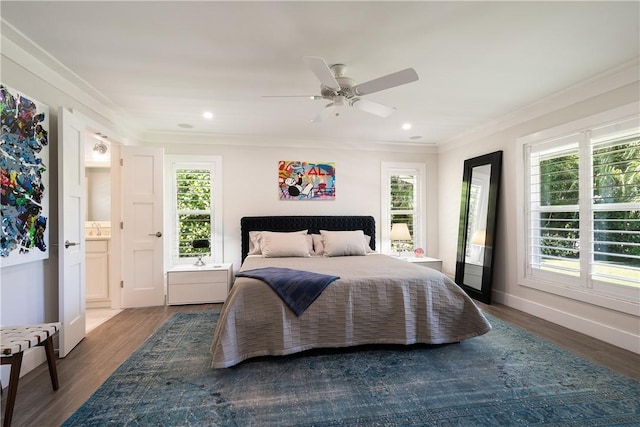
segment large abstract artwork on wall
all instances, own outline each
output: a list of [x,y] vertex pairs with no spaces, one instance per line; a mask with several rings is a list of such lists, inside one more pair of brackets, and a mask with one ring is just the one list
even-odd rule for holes
[[279,161],[278,173],[279,195],[280,200],[335,200],[335,163],[329,162],[282,161]]
[[7,86],[0,84],[0,112],[1,120],[0,143],[0,196],[1,208],[0,241],[0,265],[4,267],[48,258],[49,254],[48,218],[49,212],[49,151],[48,140],[49,110],[47,106]]

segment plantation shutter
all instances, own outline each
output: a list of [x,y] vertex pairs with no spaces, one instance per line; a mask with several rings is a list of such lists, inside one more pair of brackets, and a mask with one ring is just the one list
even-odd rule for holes
[[580,226],[579,193],[580,189],[579,178],[579,133],[559,139],[533,145],[527,147],[529,175],[529,230],[528,243],[529,269],[551,271],[570,276],[580,276]]
[[391,224],[398,223],[406,223],[412,237],[412,241],[402,241],[403,248],[413,250],[414,245],[416,205],[417,195],[417,187],[416,183],[417,179],[417,174],[406,173],[392,173],[390,177],[390,212]]
[[590,148],[592,155],[593,181],[593,190],[591,199],[592,209],[592,240],[593,252],[590,257],[590,268],[592,279],[627,286],[637,286],[640,281],[640,203],[636,202],[640,199],[640,129],[638,117],[594,129],[590,134]]
[[523,194],[524,210],[518,218],[521,234],[518,272],[520,284],[628,313],[637,312],[637,304],[640,299],[640,118],[635,105],[629,105],[522,138]]
[[175,172],[176,196],[176,234],[174,252],[174,258],[186,258],[195,257],[199,254],[206,256],[211,256],[211,249],[192,249],[192,241],[196,239],[211,239],[213,226],[212,203],[213,174],[210,169],[202,168],[195,169],[187,168],[177,168]]

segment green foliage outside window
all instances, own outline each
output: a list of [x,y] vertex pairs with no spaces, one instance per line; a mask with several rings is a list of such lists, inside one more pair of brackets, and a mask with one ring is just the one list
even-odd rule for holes
[[409,251],[413,251],[414,247],[414,215],[415,193],[415,183],[416,177],[412,175],[393,175],[390,177],[391,197],[391,224],[398,223],[406,223],[413,240],[407,241],[391,241],[392,250],[396,251],[400,250],[404,252]]
[[[601,147],[596,147],[593,151],[593,204],[633,203],[639,208],[630,210],[604,211],[594,210],[593,223],[595,238],[594,252],[596,261],[640,267],[640,252],[640,140],[636,138]],[[547,159],[540,162],[540,203],[542,207],[579,205],[579,161],[577,153]],[[575,211],[557,212],[542,212],[540,221],[542,254],[554,257],[578,259],[580,254],[578,243],[579,235],[579,213]]]
[[[540,173],[541,179],[540,188],[540,206],[548,206],[577,205],[579,198],[579,159],[577,154],[572,154],[540,161]],[[542,254],[557,257],[579,259],[579,250],[577,243],[579,236],[579,212],[542,212],[541,217],[541,250]]]
[[594,200],[595,204],[612,203],[632,203],[636,205],[636,210],[594,212],[594,219],[595,245],[596,260],[629,265],[640,267],[640,259],[625,255],[640,256],[640,139],[636,138],[632,140],[623,141],[617,144],[595,150],[593,154],[594,160],[594,175],[593,179],[594,191]]
[[201,253],[205,256],[211,256],[211,250],[193,249],[191,244],[194,239],[211,239],[211,206],[212,200],[211,177],[211,171],[206,169],[202,170],[190,169],[178,169],[176,173],[176,182],[177,186],[176,201],[178,224],[178,254],[179,258],[194,257]]

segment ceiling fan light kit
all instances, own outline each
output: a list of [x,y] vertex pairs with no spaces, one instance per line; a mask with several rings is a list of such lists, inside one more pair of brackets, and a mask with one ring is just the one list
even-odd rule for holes
[[[362,96],[410,83],[419,80],[417,73],[413,68],[409,68],[377,78],[357,85],[354,80],[345,75],[347,67],[343,64],[334,64],[329,66],[322,57],[304,56],[303,60],[307,66],[320,81],[320,95],[304,96],[314,100],[325,99],[330,101],[311,122],[317,123],[322,121],[330,115],[336,107],[347,106],[354,107],[362,111],[384,118],[388,117],[397,109],[377,102],[362,98]],[[298,96],[288,96],[283,97],[300,97]],[[336,112],[336,117],[340,114]]]

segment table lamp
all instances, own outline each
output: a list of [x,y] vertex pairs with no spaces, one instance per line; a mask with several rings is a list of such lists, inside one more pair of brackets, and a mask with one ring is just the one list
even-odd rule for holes
[[412,240],[411,235],[409,231],[407,223],[393,223],[391,229],[390,238],[392,242],[394,241],[398,242],[398,256],[400,256],[402,251],[400,250],[399,241],[408,241]]
[[210,243],[208,239],[196,239],[192,241],[192,248],[198,250],[198,260],[193,264],[196,266],[204,266],[205,264],[202,258],[204,254],[210,247]]

